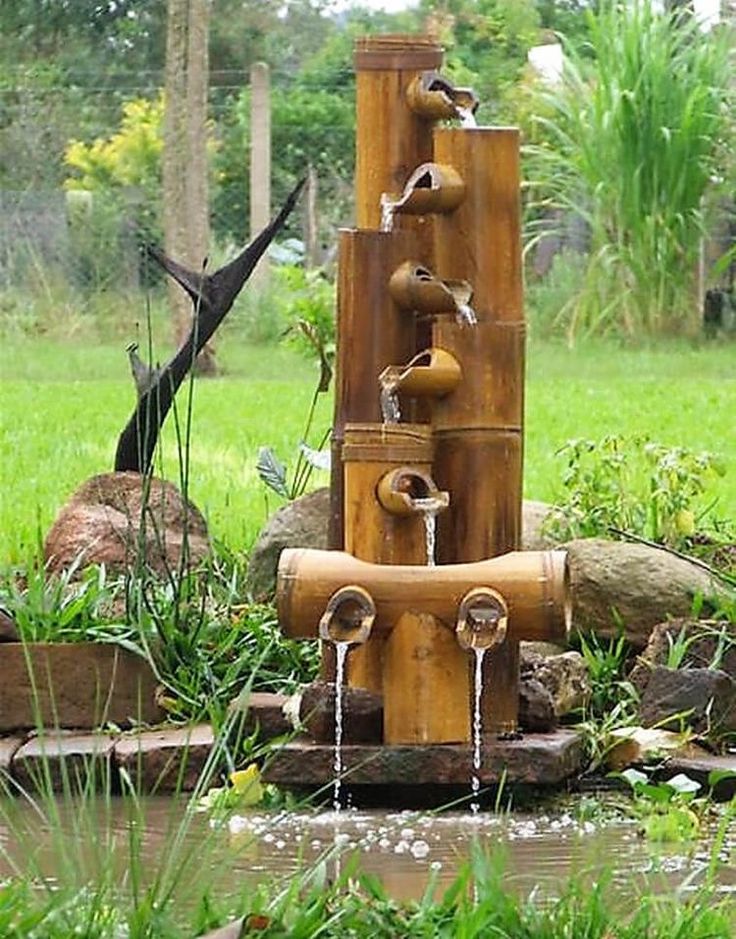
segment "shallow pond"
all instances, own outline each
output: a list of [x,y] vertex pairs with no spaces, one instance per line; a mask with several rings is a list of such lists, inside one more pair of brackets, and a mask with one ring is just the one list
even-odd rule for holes
[[[698,842],[652,845],[639,836],[636,823],[591,797],[572,799],[530,812],[447,812],[443,813],[346,810],[339,813],[302,810],[278,813],[256,809],[239,812],[220,822],[205,814],[195,814],[186,830],[181,826],[185,803],[160,796],[143,799],[138,822],[131,802],[118,797],[75,809],[57,802],[58,816],[53,824],[20,800],[3,804],[0,814],[0,876],[10,875],[9,857],[25,868],[32,855],[41,876],[55,880],[64,864],[92,871],[112,856],[122,872],[127,870],[131,832],[140,837],[143,868],[154,871],[181,835],[178,851],[199,869],[210,868],[220,891],[240,890],[246,882],[264,882],[289,876],[299,869],[324,859],[330,877],[344,869],[350,855],[358,855],[360,870],[378,876],[389,894],[398,899],[419,898],[433,875],[441,889],[469,857],[474,843],[503,849],[507,888],[524,896],[534,890],[540,902],[558,895],[570,875],[596,879],[608,871],[613,892],[629,897],[644,889],[654,892],[694,889],[702,882],[711,856],[715,822]],[[730,826],[721,855],[724,862],[717,874],[717,892],[736,901],[736,825]]]

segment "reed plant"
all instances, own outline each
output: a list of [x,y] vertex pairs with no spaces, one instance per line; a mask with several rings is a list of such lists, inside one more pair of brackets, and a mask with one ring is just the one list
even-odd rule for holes
[[699,251],[706,224],[706,199],[726,177],[731,156],[728,137],[734,128],[729,110],[730,58],[728,33],[716,31],[703,35],[695,18],[685,12],[661,14],[649,0],[621,3],[606,0],[588,12],[590,40],[582,50],[565,45],[566,65],[561,85],[540,91],[537,123],[538,139],[526,147],[530,245],[549,231],[552,216],[565,225],[572,216],[585,221],[590,245],[578,289],[561,307],[555,320],[571,341],[581,334],[617,333],[632,336],[693,332],[701,320],[696,288]]

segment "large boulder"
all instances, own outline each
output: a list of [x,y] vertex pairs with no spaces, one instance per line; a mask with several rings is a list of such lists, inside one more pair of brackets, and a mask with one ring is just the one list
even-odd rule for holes
[[[381,695],[361,688],[343,687],[342,692],[342,710],[343,716],[342,739],[345,744],[379,744],[383,738],[383,700]],[[316,681],[302,688],[298,709],[299,721],[315,741],[323,743],[334,743],[336,722],[336,703],[335,686],[333,682]]]
[[248,589],[256,599],[266,599],[274,594],[276,583],[276,573],[280,554],[283,549],[300,547],[323,549],[328,548],[328,522],[330,510],[330,490],[322,487],[283,506],[272,515],[261,532],[250,554],[247,578]]
[[665,550],[636,543],[617,542],[600,539],[578,539],[561,546],[568,551],[573,609],[573,626],[581,632],[592,631],[603,637],[615,637],[623,630],[628,641],[638,650],[644,647],[654,626],[670,618],[686,616],[691,613],[695,595],[711,595],[719,587],[705,569]]
[[[254,598],[263,599],[272,596],[275,590],[278,561],[281,551],[285,548],[306,548],[325,549],[328,545],[328,522],[330,511],[330,498],[329,489],[323,488],[296,499],[276,511],[268,521],[259,536],[250,555],[247,580],[249,589]],[[550,506],[543,502],[525,501],[523,505],[523,528],[522,547],[526,550],[540,550],[554,546],[554,542],[543,533],[543,523],[550,511]]]
[[176,486],[164,480],[148,478],[133,472],[114,472],[95,476],[81,485],[59,513],[45,540],[44,555],[48,571],[56,573],[73,568],[79,570],[93,564],[105,564],[111,572],[119,573],[135,568],[142,559],[150,569],[161,575],[178,569],[186,542],[188,566],[195,566],[208,556],[210,548],[205,519],[191,502],[185,502]]

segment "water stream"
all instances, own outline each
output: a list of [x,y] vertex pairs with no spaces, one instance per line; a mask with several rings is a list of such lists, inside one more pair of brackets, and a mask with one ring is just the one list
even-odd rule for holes
[[480,791],[480,777],[482,745],[482,724],[481,701],[483,686],[483,675],[482,668],[486,648],[474,648],[475,663],[474,674],[474,700],[472,724],[473,744],[473,750],[471,784],[472,799],[470,807],[473,814],[477,815],[480,808],[478,798]]
[[457,116],[460,120],[461,127],[466,128],[477,128],[477,122],[473,111],[469,108],[458,105],[456,105],[456,112]]
[[383,422],[389,424],[398,423],[401,417],[401,413],[396,381],[391,378],[385,379],[381,379],[380,401],[382,417]]
[[381,197],[380,203],[381,211],[380,231],[386,233],[393,231],[394,219],[397,203],[384,193]]
[[463,303],[457,303],[456,318],[458,323],[462,325],[474,326],[478,323],[476,312],[469,304]]
[[334,771],[333,794],[333,808],[336,813],[341,811],[342,760],[343,712],[343,691],[345,667],[349,644],[345,642],[335,642],[336,662],[335,687],[335,746],[333,767]]
[[429,497],[425,498],[416,498],[412,500],[413,507],[423,514],[425,529],[426,557],[426,563],[429,568],[435,566],[436,560],[435,556],[436,552],[436,522],[437,514],[444,508],[446,503],[441,499],[434,497]]

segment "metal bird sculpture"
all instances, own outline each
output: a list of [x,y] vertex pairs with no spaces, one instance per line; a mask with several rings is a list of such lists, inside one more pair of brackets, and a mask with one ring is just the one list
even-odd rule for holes
[[[165,366],[154,372],[152,383],[141,392],[130,348],[129,353],[139,395],[137,406],[119,438],[114,463],[114,471],[132,471],[144,474],[150,467],[159,433],[178,389],[196,358],[231,308],[237,296],[261,257],[292,211],[304,184],[303,178],[291,192],[281,209],[268,226],[232,261],[211,275],[193,272],[165,256],[157,247],[149,246],[149,254],[188,292],[194,307],[192,327],[185,342]],[[138,359],[142,369],[150,370]]]
[[136,388],[139,400],[155,384],[161,372],[161,368],[154,368],[143,362],[138,353],[138,344],[133,342],[128,345],[126,349],[128,355],[132,375]]

